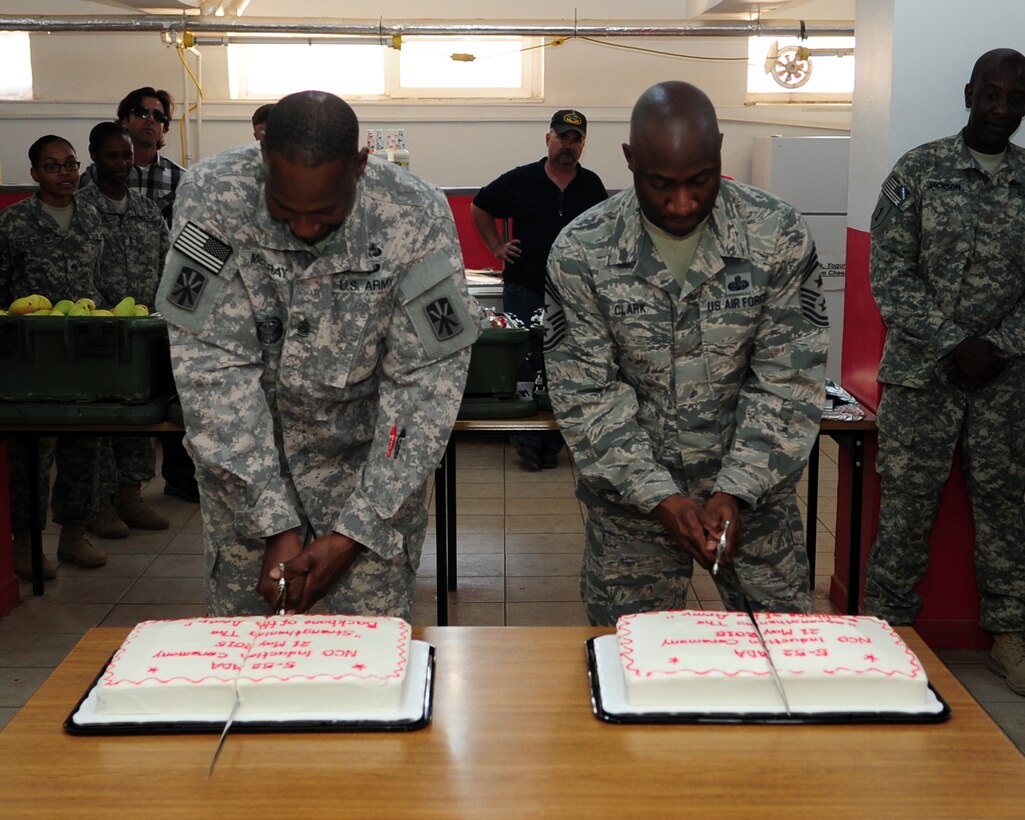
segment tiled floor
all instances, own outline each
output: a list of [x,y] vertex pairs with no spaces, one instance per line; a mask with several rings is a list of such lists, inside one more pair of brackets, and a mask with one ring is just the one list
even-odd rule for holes
[[[501,437],[461,439],[458,449],[458,590],[450,595],[450,622],[455,625],[587,625],[579,595],[578,574],[583,541],[581,508],[573,493],[573,469],[563,454],[558,470],[528,471]],[[0,622],[0,727],[5,725],[87,630],[94,626],[130,626],[144,619],[203,615],[201,522],[198,507],[163,496],[159,479],[144,490],[151,504],[172,520],[172,529],[158,533],[133,532],[126,540],[95,540],[109,552],[108,565],[95,571],[61,565],[58,580],[47,583],[45,596],[32,597],[28,583],[21,583],[23,601]],[[1020,748],[1025,751],[1025,702],[985,668],[986,652],[940,652],[941,657]],[[825,595],[832,574],[836,485],[836,444],[824,439],[820,467],[815,609],[833,611]],[[417,586],[412,618],[417,626],[436,624],[436,558],[432,518]],[[701,570],[692,583],[691,607],[721,609],[712,580]],[[44,551],[53,557],[56,550],[56,528],[51,526],[44,535]]]

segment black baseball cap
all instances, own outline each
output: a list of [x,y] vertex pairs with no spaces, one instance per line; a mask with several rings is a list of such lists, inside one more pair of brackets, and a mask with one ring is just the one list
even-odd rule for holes
[[582,135],[586,135],[587,122],[585,116],[578,111],[570,109],[558,110],[553,116],[549,127],[554,130],[558,135],[572,130],[578,131]]

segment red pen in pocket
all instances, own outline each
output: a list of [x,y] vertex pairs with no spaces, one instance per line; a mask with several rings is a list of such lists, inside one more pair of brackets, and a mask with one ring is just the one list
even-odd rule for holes
[[387,458],[392,458],[393,450],[395,446],[398,434],[398,430],[397,426],[393,425],[390,432],[389,436],[387,452]]

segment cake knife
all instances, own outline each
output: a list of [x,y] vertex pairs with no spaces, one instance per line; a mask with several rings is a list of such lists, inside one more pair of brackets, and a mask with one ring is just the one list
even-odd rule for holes
[[217,745],[211,760],[208,772],[208,779],[212,776],[216,763],[226,738],[228,732],[234,720],[240,705],[240,699],[236,680],[235,691],[235,699],[230,713],[224,726]]
[[712,571],[713,575],[723,579],[732,590],[740,601],[752,624],[761,647],[764,653],[775,684],[782,699],[787,716],[791,716],[791,708],[780,676],[749,601],[733,565],[721,560],[725,551],[727,531],[730,523],[727,519],[720,538]]

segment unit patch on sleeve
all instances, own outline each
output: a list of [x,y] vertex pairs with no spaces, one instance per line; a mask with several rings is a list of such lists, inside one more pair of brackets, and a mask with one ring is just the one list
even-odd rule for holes
[[208,281],[207,274],[189,267],[182,267],[179,272],[171,288],[167,298],[170,303],[188,312],[193,312],[197,306]]
[[447,297],[441,297],[426,305],[424,309],[431,326],[437,339],[443,341],[453,338],[463,331],[463,326],[450,301]]
[[185,226],[175,241],[173,247],[180,253],[215,274],[219,274],[232,253],[231,247],[190,221]]

